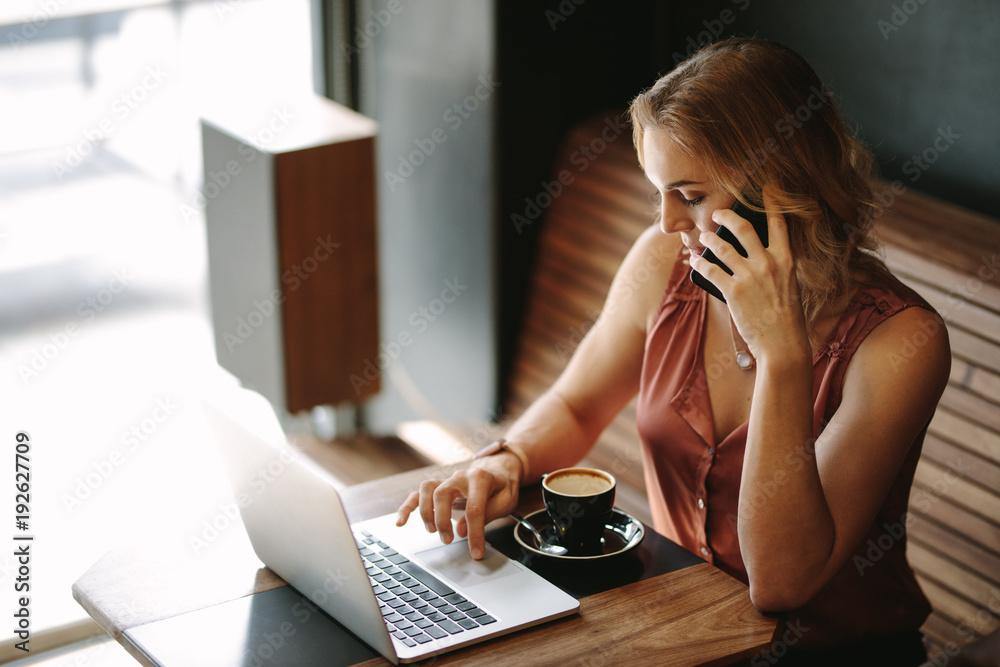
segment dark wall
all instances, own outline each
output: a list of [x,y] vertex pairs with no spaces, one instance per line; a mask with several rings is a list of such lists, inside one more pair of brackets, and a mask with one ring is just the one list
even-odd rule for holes
[[498,324],[499,401],[502,394],[519,331],[540,221],[519,225],[513,216],[526,216],[527,200],[536,200],[545,182],[552,181],[552,169],[557,150],[570,127],[595,113],[627,107],[630,99],[655,79],[656,16],[665,11],[650,0],[629,3],[627,12],[618,2],[587,2],[578,5],[570,0],[518,1],[496,1],[497,63],[502,89],[498,97],[496,145],[497,164]]
[[[859,134],[874,150],[885,178],[995,217],[1000,217],[1000,163],[995,154],[1000,147],[1000,2],[993,0],[840,0],[836,2],[779,2],[772,0],[756,0],[737,13],[730,31],[780,41],[799,51],[840,99],[842,111],[860,128]],[[736,3],[716,2],[716,7],[747,3],[743,0]]]

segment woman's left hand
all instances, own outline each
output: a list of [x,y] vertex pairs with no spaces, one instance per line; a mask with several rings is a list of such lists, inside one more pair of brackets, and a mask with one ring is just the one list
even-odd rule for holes
[[764,200],[767,217],[769,245],[765,248],[750,222],[730,209],[716,209],[712,215],[713,221],[731,231],[747,251],[747,258],[742,257],[732,245],[722,239],[714,232],[701,232],[699,242],[708,248],[733,272],[732,277],[716,265],[697,255],[691,256],[691,266],[719,288],[724,295],[737,329],[755,358],[760,361],[772,355],[785,355],[796,348],[809,350],[809,342],[785,217],[776,210],[775,202],[765,187]]

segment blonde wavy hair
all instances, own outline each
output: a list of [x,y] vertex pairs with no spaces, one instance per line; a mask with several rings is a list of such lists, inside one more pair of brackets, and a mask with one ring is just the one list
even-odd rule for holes
[[831,94],[802,56],[781,44],[748,38],[731,38],[704,47],[634,99],[630,108],[634,144],[642,164],[642,139],[645,128],[665,129],[681,150],[703,161],[711,182],[754,210],[763,210],[762,188],[766,185],[786,217],[806,319],[812,323],[822,307],[847,293],[856,274],[880,275],[887,271],[878,256],[872,224],[880,209],[873,196],[874,158],[842,119]]

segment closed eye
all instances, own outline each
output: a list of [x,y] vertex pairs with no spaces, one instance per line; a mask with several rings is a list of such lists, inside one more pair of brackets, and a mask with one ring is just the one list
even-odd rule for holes
[[[662,216],[662,197],[659,190],[654,190],[649,197],[654,206],[655,215],[657,220]],[[692,208],[701,204],[704,199],[704,195],[693,199],[687,199],[681,194],[679,190],[673,190],[682,204],[687,207]]]

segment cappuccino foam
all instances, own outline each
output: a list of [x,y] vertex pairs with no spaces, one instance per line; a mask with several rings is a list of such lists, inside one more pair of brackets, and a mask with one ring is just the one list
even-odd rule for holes
[[546,480],[545,484],[551,490],[562,495],[573,496],[588,496],[603,493],[612,487],[612,483],[607,479],[601,476],[578,473],[570,473]]

